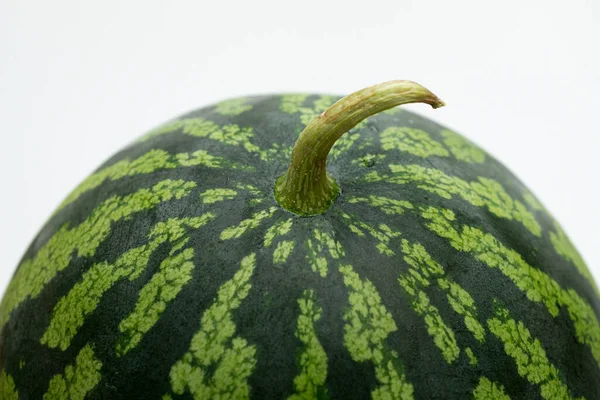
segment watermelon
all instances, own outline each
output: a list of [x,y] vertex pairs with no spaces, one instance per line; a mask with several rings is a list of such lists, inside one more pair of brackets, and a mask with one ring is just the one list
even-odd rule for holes
[[413,102],[425,102],[436,108],[444,104],[428,90],[410,81],[391,81],[346,96],[303,94],[265,95],[228,100],[186,114],[159,126],[113,156],[78,186],[55,211],[28,248],[5,293],[0,308],[0,399],[449,399],[600,399],[600,300],[590,272],[564,231],[532,193],[504,166],[467,138],[430,120],[395,106]]

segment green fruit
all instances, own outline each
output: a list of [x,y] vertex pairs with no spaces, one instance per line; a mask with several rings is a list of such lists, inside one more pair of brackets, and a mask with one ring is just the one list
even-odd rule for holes
[[585,264],[557,222],[512,173],[469,140],[421,116],[391,107],[410,102],[425,102],[437,108],[444,104],[420,85],[399,80],[368,88],[344,98],[314,95],[275,95],[234,99],[191,112],[156,129],[115,155],[70,194],[42,229],[25,254],[0,305],[0,399],[244,399],[365,399],[443,399],[600,398],[600,303],[598,291]]

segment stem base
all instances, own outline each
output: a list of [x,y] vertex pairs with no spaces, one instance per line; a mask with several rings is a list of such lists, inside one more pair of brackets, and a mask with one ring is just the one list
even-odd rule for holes
[[290,164],[286,173],[277,179],[274,192],[276,201],[284,208],[301,216],[308,216],[322,214],[332,205],[340,191],[335,179],[326,173],[326,158],[333,145],[343,134],[366,118],[392,107],[408,103],[421,102],[429,104],[435,109],[445,104],[427,89],[411,81],[390,81],[363,89],[341,99],[307,125],[294,146]]
[[[283,208],[300,216],[307,217],[322,214],[329,209],[339,195],[340,190],[335,178],[328,174],[322,182],[316,181],[312,181],[313,185],[307,184],[303,185],[303,191],[292,190],[290,186],[294,185],[294,180],[286,173],[278,178],[275,185],[274,192],[275,199]],[[306,181],[310,182],[312,180],[308,179]]]

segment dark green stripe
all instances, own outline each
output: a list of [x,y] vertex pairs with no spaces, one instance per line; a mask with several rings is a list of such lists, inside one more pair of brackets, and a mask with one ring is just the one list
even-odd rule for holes
[[561,380],[559,371],[548,359],[545,351],[539,339],[532,337],[530,332],[522,321],[516,321],[512,319],[508,310],[502,306],[497,306],[495,316],[487,321],[490,331],[503,342],[506,353],[513,358],[517,365],[518,373],[532,384],[540,385],[540,393],[542,398],[559,400],[566,399],[571,399],[567,385]]
[[534,217],[520,201],[511,198],[500,183],[490,178],[479,177],[477,181],[470,182],[455,176],[451,176],[436,168],[427,168],[417,165],[411,165],[389,164],[392,175],[381,175],[376,171],[369,172],[364,178],[366,182],[376,182],[381,181],[389,183],[402,185],[410,183],[416,184],[418,188],[435,194],[446,199],[450,199],[454,196],[460,197],[472,205],[485,208],[498,217],[521,222],[534,236],[541,236],[541,227]]
[[126,196],[115,196],[105,201],[91,212],[87,219],[76,227],[71,228],[68,224],[63,225],[36,254],[34,258],[24,260],[11,281],[7,289],[0,307],[0,327],[4,326],[14,308],[29,297],[34,298],[40,293],[45,285],[60,271],[68,266],[75,250],[79,257],[90,257],[94,255],[98,247],[110,233],[112,223],[125,219],[137,212],[152,209],[160,203],[174,198],[179,199],[189,194],[196,184],[192,182],[166,180],[160,182],[149,189],[140,189],[134,193]]
[[554,317],[558,316],[560,306],[566,307],[575,328],[575,335],[578,341],[588,345],[598,365],[600,366],[600,325],[591,306],[572,289],[564,289],[554,280],[542,271],[527,264],[519,254],[503,245],[497,238],[472,226],[463,226],[460,233],[454,226],[455,215],[451,210],[428,207],[422,209],[422,215],[428,221],[427,227],[440,236],[448,239],[455,249],[473,254],[477,259],[492,268],[497,268],[505,275],[511,279],[518,288],[526,294],[529,300],[543,303],[550,314]]
[[[189,391],[195,398],[204,399],[223,397],[235,399],[244,399],[249,398],[250,390],[247,380],[254,368],[256,355],[255,347],[239,336],[235,336],[236,326],[233,320],[232,312],[236,310],[247,296],[251,286],[249,282],[254,272],[256,261],[256,257],[254,253],[242,259],[240,268],[232,278],[221,286],[213,303],[203,314],[201,322],[201,329],[193,336],[188,352],[172,368],[170,374],[171,385],[174,393],[179,394]],[[208,369],[213,369],[211,374]]]
[[43,397],[44,400],[84,400],[86,396],[101,380],[101,375],[100,370],[103,364],[96,357],[92,348],[90,345],[86,345],[79,353],[76,358],[74,365],[67,365],[63,374],[56,375],[50,380],[48,390]]

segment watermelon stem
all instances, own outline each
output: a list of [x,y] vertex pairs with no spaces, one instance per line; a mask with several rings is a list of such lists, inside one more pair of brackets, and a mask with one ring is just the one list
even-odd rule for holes
[[395,80],[364,88],[341,99],[307,125],[300,135],[293,149],[290,164],[286,173],[277,179],[274,192],[276,200],[285,209],[301,216],[308,216],[322,214],[330,208],[341,191],[335,179],[326,172],[326,158],[334,143],[346,132],[368,117],[398,105],[420,102],[431,105],[434,109],[444,106],[443,102],[426,88],[412,81]]

